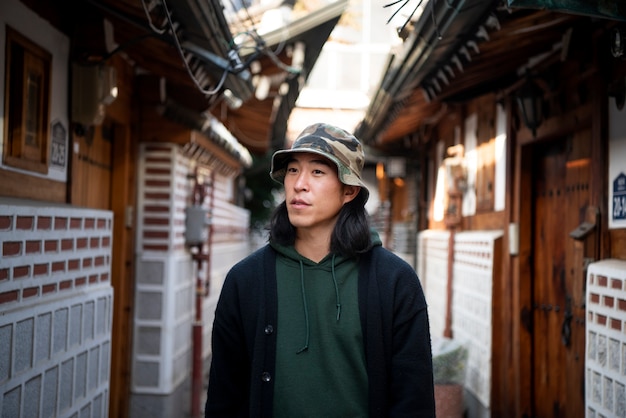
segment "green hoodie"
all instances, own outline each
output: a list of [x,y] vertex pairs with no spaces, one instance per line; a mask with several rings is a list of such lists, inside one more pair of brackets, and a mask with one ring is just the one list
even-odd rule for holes
[[[292,246],[287,247],[271,244],[279,253],[276,263],[278,301],[278,315],[276,365],[274,385],[274,418],[335,417],[368,417],[368,380],[358,302],[358,267],[356,259],[330,254],[318,263],[300,255]],[[380,238],[373,232],[373,245],[380,245]]]

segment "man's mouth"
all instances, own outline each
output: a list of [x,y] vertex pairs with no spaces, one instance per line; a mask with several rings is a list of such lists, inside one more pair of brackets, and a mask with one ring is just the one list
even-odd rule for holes
[[303,200],[297,199],[293,199],[290,201],[290,205],[296,207],[302,207],[309,206],[311,205],[307,202]]

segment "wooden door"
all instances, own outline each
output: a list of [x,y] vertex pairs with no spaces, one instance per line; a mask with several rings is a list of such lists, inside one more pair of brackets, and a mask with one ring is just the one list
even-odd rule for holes
[[128,416],[130,408],[129,403],[131,364],[132,318],[134,254],[134,239],[135,229],[132,217],[132,209],[135,205],[135,171],[136,151],[132,141],[129,126],[106,119],[103,124],[92,128],[80,135],[74,134],[70,181],[70,204],[97,209],[111,210],[114,216],[111,270],[111,284],[114,289],[113,321],[111,351],[109,407],[109,417],[124,418]]
[[73,135],[73,145],[71,167],[71,203],[75,205],[98,209],[111,210],[111,192],[113,124],[106,123],[100,126],[90,127],[81,135]]
[[594,253],[595,231],[590,226],[592,208],[589,208],[591,171],[590,148],[590,131],[584,130],[552,143],[537,144],[533,157],[534,168],[534,206],[532,304],[533,308],[532,347],[532,403],[533,417],[544,418],[573,417],[584,417],[585,301],[585,285],[586,263],[589,255]]

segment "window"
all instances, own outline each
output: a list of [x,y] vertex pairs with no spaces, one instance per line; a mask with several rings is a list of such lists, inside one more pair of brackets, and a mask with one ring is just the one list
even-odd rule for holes
[[46,51],[14,30],[7,27],[6,40],[6,71],[5,86],[6,90],[5,99],[5,129],[4,164],[23,169],[47,174],[49,158],[49,125],[51,54]]

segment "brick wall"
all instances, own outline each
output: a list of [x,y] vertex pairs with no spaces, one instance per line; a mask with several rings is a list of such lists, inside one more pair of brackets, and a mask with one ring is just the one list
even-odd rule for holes
[[111,212],[65,207],[51,207],[35,206],[22,201],[3,199],[0,204],[0,342],[0,416],[21,417],[56,416],[62,417],[75,415],[108,416],[109,371],[113,293],[110,283],[110,273],[113,219]]
[[[151,412],[157,396],[166,395],[175,403],[176,392],[190,374],[192,342],[191,334],[194,315],[197,265],[185,243],[185,209],[192,201],[196,162],[185,155],[183,150],[175,144],[145,144],[141,145],[140,154],[137,215],[138,219],[137,262],[134,327],[132,387],[133,395],[132,410],[137,413]],[[206,242],[202,250],[206,253],[210,250],[210,259],[203,263],[202,277],[209,278],[208,294],[203,303],[203,352],[205,357],[210,354],[210,333],[215,305],[226,271],[249,252],[249,211],[234,205],[233,176],[217,172],[215,168],[200,166],[197,171],[207,187],[203,207],[211,210],[210,243]],[[168,401],[168,408],[177,409]],[[155,416],[165,416],[161,410]]]
[[585,363],[586,393],[586,418],[603,417],[626,417],[626,261],[606,260],[590,264],[588,270],[586,292],[587,319],[586,324],[586,359]]
[[[194,271],[191,256],[185,246],[185,208],[189,201],[193,185],[188,176],[192,171],[188,159],[182,155],[178,146],[174,144],[141,144],[138,192],[137,223],[138,227],[135,299],[131,388],[134,394],[165,395],[173,393],[189,374],[191,350],[191,327],[194,311]],[[133,409],[141,411],[149,405],[139,405],[135,402]]]

